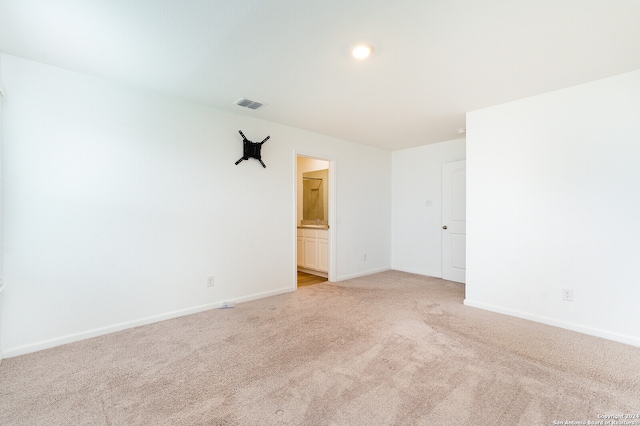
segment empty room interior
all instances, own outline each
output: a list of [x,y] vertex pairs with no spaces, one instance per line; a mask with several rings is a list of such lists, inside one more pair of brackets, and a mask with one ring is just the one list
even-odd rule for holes
[[428,0],[370,1],[217,0],[157,1],[0,0],[0,424],[218,424],[223,425],[640,424],[640,166],[640,4],[637,0],[589,1]]

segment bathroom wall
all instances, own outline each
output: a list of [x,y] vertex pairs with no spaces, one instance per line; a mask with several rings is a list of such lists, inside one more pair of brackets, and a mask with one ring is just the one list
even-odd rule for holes
[[[324,160],[302,156],[298,156],[297,159],[297,222],[298,226],[303,218],[303,174],[305,173],[323,170],[327,170],[329,166],[329,162]],[[328,220],[329,215],[328,210],[328,205],[329,185],[323,185],[325,194],[325,216]]]

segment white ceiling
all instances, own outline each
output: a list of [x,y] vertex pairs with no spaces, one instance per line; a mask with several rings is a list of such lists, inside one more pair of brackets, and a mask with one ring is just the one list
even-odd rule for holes
[[[465,126],[465,112],[640,69],[640,0],[179,0],[0,0],[0,52],[200,102],[227,110],[389,150],[393,150],[460,138],[456,130]],[[356,61],[348,55],[351,45],[365,41],[376,49],[367,61]],[[241,96],[269,105],[256,111],[232,105]]]

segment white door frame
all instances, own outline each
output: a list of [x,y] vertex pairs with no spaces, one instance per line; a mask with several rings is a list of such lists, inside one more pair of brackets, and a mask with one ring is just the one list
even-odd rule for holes
[[293,154],[293,223],[293,237],[292,282],[292,287],[297,290],[297,228],[298,224],[297,219],[297,191],[298,187],[297,174],[297,158],[302,157],[311,158],[328,162],[329,176],[328,210],[329,236],[328,246],[329,254],[329,266],[328,277],[329,281],[336,282],[336,275],[337,265],[336,240],[337,231],[336,222],[336,190],[337,186],[336,171],[336,161],[335,157],[329,157],[308,152],[294,150]]

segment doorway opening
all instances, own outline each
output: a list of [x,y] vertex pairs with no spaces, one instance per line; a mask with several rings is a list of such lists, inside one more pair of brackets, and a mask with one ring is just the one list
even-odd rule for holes
[[333,193],[332,189],[334,185],[331,160],[302,155],[296,155],[296,266],[297,286],[312,285],[328,281],[332,274],[331,248]]

